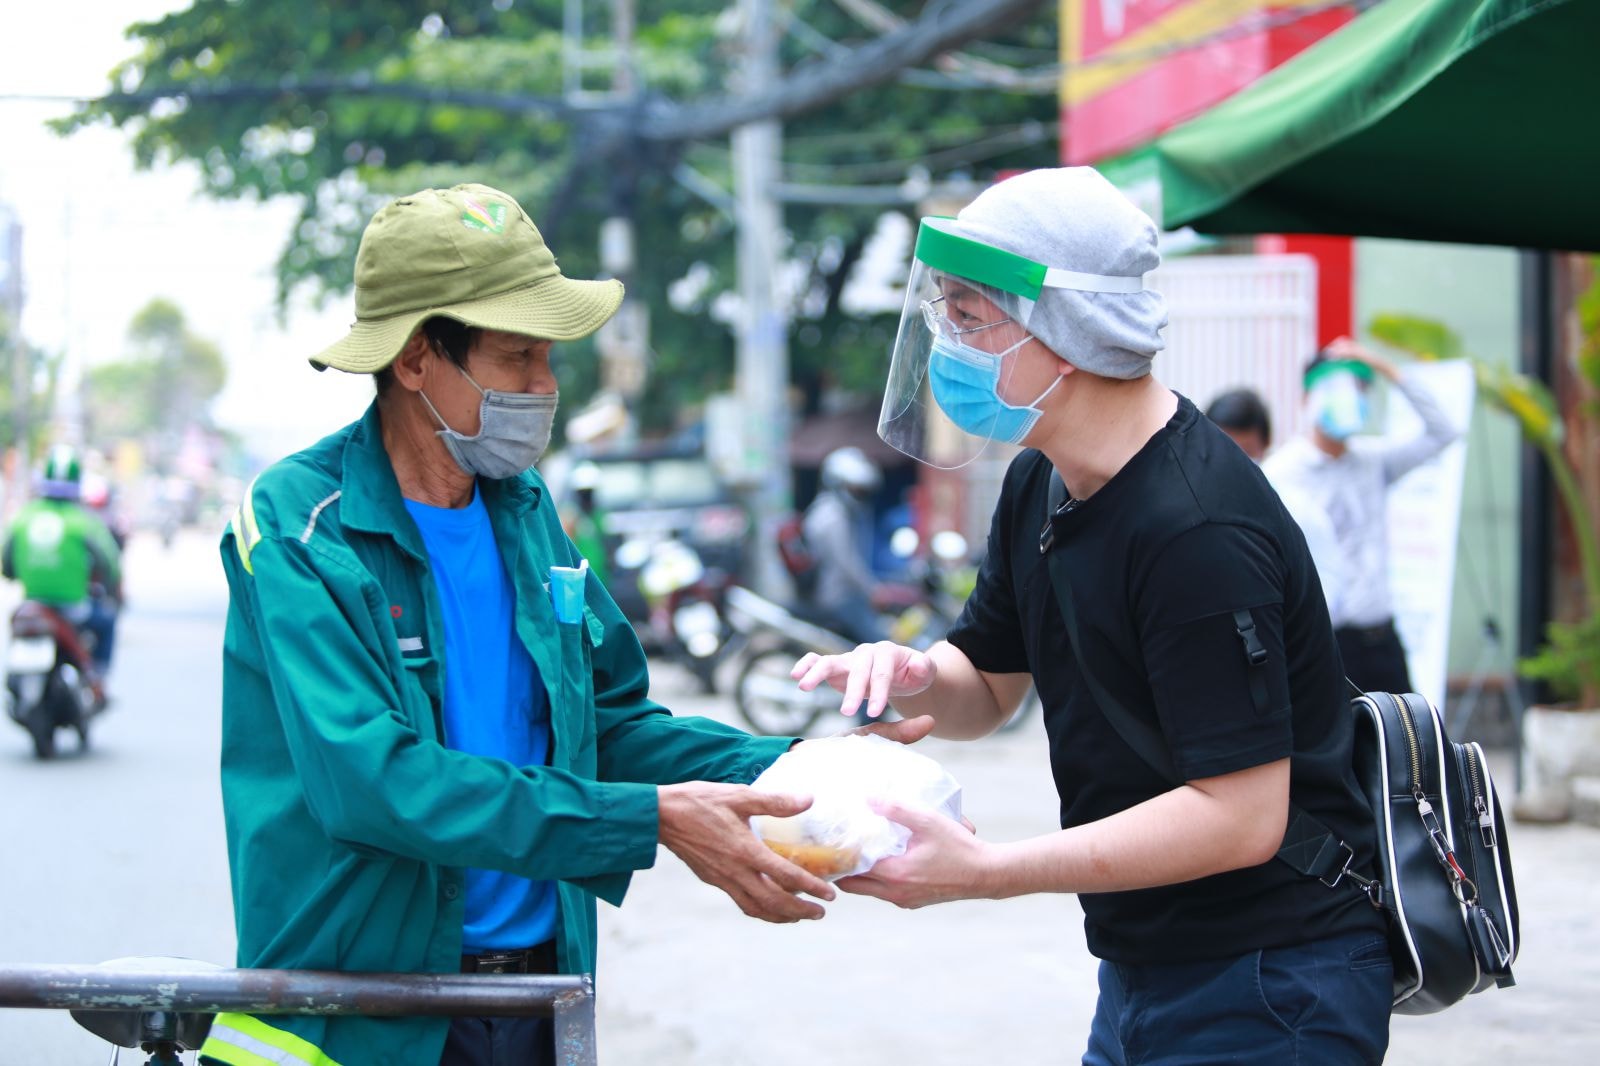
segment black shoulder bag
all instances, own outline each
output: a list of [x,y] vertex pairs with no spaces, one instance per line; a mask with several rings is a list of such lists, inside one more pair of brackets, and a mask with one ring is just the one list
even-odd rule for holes
[[[1385,914],[1394,973],[1393,1011],[1404,1014],[1433,1013],[1485,988],[1513,986],[1512,966],[1519,948],[1519,920],[1505,823],[1480,745],[1449,741],[1439,711],[1418,694],[1362,693],[1355,689],[1354,773],[1372,812],[1377,870],[1370,878],[1350,868],[1356,851],[1312,815],[1291,804],[1287,832],[1276,859],[1334,889],[1348,880]],[[1129,711],[1100,684],[1083,655],[1065,560],[1054,548],[1053,518],[1074,506],[1059,475],[1052,473],[1046,515],[1039,542],[1078,666],[1099,708],[1122,739],[1169,783],[1182,784],[1165,741],[1156,726]],[[1265,707],[1267,654],[1247,609],[1232,613],[1249,673],[1252,699],[1259,711]]]

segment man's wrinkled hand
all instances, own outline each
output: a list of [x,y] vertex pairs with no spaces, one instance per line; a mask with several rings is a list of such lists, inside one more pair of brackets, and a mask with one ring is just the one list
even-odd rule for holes
[[833,886],[783,858],[761,843],[750,828],[749,819],[757,815],[787,817],[808,809],[811,798],[759,792],[746,786],[703,782],[690,782],[659,787],[659,841],[678,856],[701,880],[724,891],[746,915],[777,924],[824,917],[821,906],[799,898],[800,892],[826,901],[836,898]]

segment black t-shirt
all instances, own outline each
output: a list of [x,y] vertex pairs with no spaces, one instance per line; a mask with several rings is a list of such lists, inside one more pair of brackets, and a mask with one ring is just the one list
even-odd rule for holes
[[[1101,490],[1052,517],[1056,552],[1064,553],[1083,654],[1100,686],[1126,708],[1159,729],[1184,780],[1216,776],[1291,757],[1290,799],[1348,841],[1367,840],[1370,818],[1351,771],[1352,717],[1323,593],[1302,534],[1256,466],[1184,397],[1173,417]],[[1053,467],[1041,453],[1027,450],[1008,469],[976,588],[947,638],[983,672],[1032,674],[1042,699],[1063,828],[1093,822],[1169,790],[1171,786],[1129,747],[1100,710],[1079,668],[1040,546]],[[1089,946],[1101,958],[1123,963],[1178,962],[1218,958],[1383,926],[1363,894],[1344,883],[1332,889],[1276,861],[1159,889],[1081,895]],[[1250,669],[1233,611],[1247,608],[1266,652],[1264,707],[1252,698]],[[1357,862],[1370,869],[1371,854],[1357,854]]]

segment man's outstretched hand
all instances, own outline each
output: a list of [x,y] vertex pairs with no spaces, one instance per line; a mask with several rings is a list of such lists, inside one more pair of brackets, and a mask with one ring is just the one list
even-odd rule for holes
[[769,850],[752,832],[748,819],[759,814],[786,818],[810,807],[811,798],[759,792],[746,786],[699,781],[659,787],[659,839],[703,881],[726,892],[746,915],[777,924],[824,917],[823,907],[798,897],[802,893],[830,902],[836,895],[831,885]]

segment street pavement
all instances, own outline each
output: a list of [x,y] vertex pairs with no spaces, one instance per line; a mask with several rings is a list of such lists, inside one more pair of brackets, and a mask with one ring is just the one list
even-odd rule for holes
[[[753,921],[663,850],[654,869],[639,873],[621,910],[602,905],[598,1013],[601,1060],[613,1064],[764,1066],[1078,1062],[1093,1008],[1095,964],[1084,949],[1080,909],[1069,896],[958,903],[906,913],[870,898],[840,897],[823,921],[776,927]],[[225,596],[213,533],[186,532],[169,551],[152,537],[134,539],[128,554],[129,609],[121,631],[113,709],[96,723],[88,755],[69,755],[53,764],[34,763],[24,731],[0,720],[0,963],[90,963],[130,955],[178,955],[231,965],[233,938],[217,781],[219,652]],[[1514,989],[1489,991],[1439,1016],[1394,1020],[1389,1063],[1590,1065],[1600,1057],[1600,925],[1592,883],[1600,873],[1600,829],[1517,825],[1512,836],[1525,936]],[[1010,840],[1053,830],[1056,803],[1046,765],[1042,725],[1036,719],[1010,735],[968,745],[929,740],[922,747],[962,781],[967,812],[987,839]],[[107,1048],[59,1012],[0,1010],[0,1066],[103,1063]],[[733,721],[729,700],[697,695],[688,676],[662,664],[655,669],[655,696],[678,712]],[[0,597],[7,613],[15,598],[9,588]],[[1509,789],[1509,767],[1496,776]]]
[[[135,955],[181,956],[232,966],[234,941],[218,777],[221,631],[227,598],[213,533],[185,532],[168,551],[153,534],[135,535],[125,555],[127,610],[121,623],[111,682],[113,705],[91,725],[91,748],[80,757],[71,732],[57,733],[62,757],[47,764],[33,761],[28,734],[8,719],[0,720],[0,916],[0,963],[93,963]],[[74,1025],[65,1012],[0,1010],[0,1066],[63,1066],[107,1062],[107,1045]],[[0,600],[6,619],[17,599],[16,587],[6,581]],[[144,1057],[125,1050],[122,1062],[142,1062]]]

